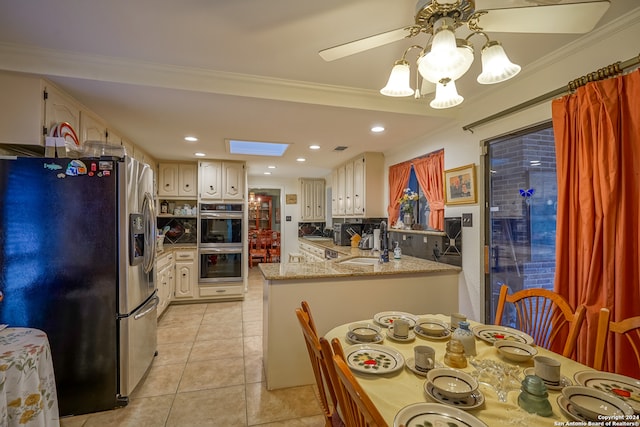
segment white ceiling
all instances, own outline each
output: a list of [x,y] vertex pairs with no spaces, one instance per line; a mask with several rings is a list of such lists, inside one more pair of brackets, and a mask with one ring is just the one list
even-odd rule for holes
[[[277,159],[247,158],[250,175],[261,175],[269,163],[277,166],[273,177],[326,176],[335,165],[364,151],[387,151],[406,144],[445,125],[461,111],[457,108],[439,111],[428,108],[428,99],[390,99],[377,93],[386,82],[391,67],[409,45],[424,43],[424,39],[405,40],[331,62],[321,60],[318,50],[412,24],[416,0],[183,0],[179,1],[157,0],[0,0],[0,69],[33,73],[48,77],[109,123],[113,128],[160,160],[194,160],[194,151],[206,152],[208,158],[236,158],[226,152],[225,138],[292,143],[285,156]],[[581,37],[577,35],[495,33],[490,36],[502,42],[511,60],[523,67]],[[458,82],[458,91],[469,100],[489,89],[475,83],[480,61],[478,52],[472,70]],[[614,0],[598,26],[638,7],[638,0]],[[382,134],[371,134],[369,128],[380,123],[388,129]],[[187,134],[201,138],[196,144],[182,141]],[[320,144],[320,152],[310,152],[308,144]],[[508,4],[523,4],[530,0],[503,0]],[[338,145],[350,147],[342,153],[332,151]],[[309,159],[303,165],[294,161],[299,155]],[[483,2],[495,0],[476,0],[479,9]]]

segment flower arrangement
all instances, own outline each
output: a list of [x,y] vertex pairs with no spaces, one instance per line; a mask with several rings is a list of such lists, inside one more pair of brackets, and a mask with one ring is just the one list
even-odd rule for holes
[[401,207],[401,211],[409,214],[413,214],[413,202],[419,199],[419,197],[417,193],[408,188],[403,189],[403,194],[398,201]]

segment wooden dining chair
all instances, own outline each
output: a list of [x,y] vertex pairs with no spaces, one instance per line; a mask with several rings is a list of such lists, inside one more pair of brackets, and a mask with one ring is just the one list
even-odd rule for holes
[[627,339],[635,355],[638,365],[640,365],[640,316],[630,317],[617,322],[610,320],[610,310],[606,308],[600,308],[595,346],[594,363],[593,367],[598,370],[602,370],[604,365],[606,348],[610,332],[622,335]]
[[254,261],[258,260],[258,262],[268,262],[268,249],[266,245],[265,240],[259,236],[250,238],[249,257],[249,265],[251,269],[254,265]]
[[310,312],[308,303],[303,300],[301,308],[296,308],[295,312],[301,326],[312,367],[325,420],[326,427],[334,427],[345,426],[337,411],[337,399],[332,381],[328,370],[328,366],[332,361],[330,348],[328,353],[321,346]]
[[388,427],[388,425],[365,391],[360,385],[348,366],[346,362],[344,352],[340,342],[336,337],[331,341],[331,345],[333,352],[334,372],[337,379],[336,387],[336,392],[339,396],[340,407],[345,420],[348,427]]
[[585,306],[581,305],[574,311],[566,300],[560,295],[552,291],[540,288],[526,289],[510,294],[507,284],[501,287],[494,323],[501,326],[504,311],[507,302],[513,304],[516,314],[516,328],[532,336],[536,345],[549,349],[553,346],[555,342],[567,338],[563,348],[562,355],[569,358],[573,355],[582,324],[585,318],[586,310]]

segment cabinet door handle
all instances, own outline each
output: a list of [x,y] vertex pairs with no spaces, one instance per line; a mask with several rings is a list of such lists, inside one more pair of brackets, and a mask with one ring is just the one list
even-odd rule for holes
[[169,187],[169,185],[171,184],[167,183],[166,182],[165,187]]

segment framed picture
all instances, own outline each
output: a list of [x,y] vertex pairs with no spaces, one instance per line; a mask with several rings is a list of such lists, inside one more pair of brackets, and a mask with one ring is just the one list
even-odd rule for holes
[[475,164],[468,165],[444,171],[444,192],[446,205],[465,204],[470,204],[477,203],[477,197],[476,174]]

